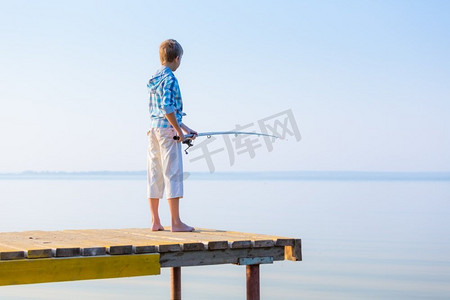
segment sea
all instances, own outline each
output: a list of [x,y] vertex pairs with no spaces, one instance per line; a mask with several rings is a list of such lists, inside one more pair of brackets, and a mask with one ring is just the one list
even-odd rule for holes
[[[285,236],[302,239],[303,262],[285,261],[262,265],[260,271],[261,299],[450,299],[450,173],[332,172],[277,172],[237,173],[185,173],[185,196],[181,201],[181,215],[184,222],[195,227]],[[142,172],[121,173],[37,174],[9,174],[0,176],[0,231],[124,228],[140,228],[150,226],[151,219],[146,194],[146,178]],[[170,294],[170,269],[162,269],[161,275],[151,276],[11,286],[0,286],[0,299],[16,300],[33,299],[103,299],[111,300],[168,299]],[[245,299],[245,267],[234,265],[182,267],[182,299]],[[170,225],[167,201],[160,202],[160,214],[163,225]]]

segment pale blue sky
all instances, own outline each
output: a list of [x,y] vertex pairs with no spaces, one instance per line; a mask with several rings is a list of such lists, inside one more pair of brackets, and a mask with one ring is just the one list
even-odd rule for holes
[[[273,151],[260,147],[252,160],[247,153],[236,155],[233,167],[224,151],[213,158],[217,171],[302,170],[450,171],[450,1],[136,1],[0,1],[0,102],[0,125],[1,141],[0,172],[13,172],[26,170],[77,171],[106,170],[144,170],[146,162],[146,131],[148,124],[147,80],[159,66],[158,46],[165,38],[176,38],[185,49],[182,64],[176,74],[180,82],[186,112],[185,123],[198,131],[229,130],[237,124],[245,125],[288,109],[292,109],[303,139],[297,143],[293,138],[275,143]],[[194,151],[185,157],[185,171],[208,171],[205,161],[188,161],[197,155]]]

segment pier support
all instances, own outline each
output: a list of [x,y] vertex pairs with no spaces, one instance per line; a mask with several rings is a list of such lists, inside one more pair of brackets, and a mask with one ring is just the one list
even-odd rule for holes
[[181,300],[181,267],[172,267],[171,270],[171,300]]
[[246,268],[246,280],[247,296],[247,300],[260,300],[260,271],[259,264],[255,264],[253,265],[247,265]]

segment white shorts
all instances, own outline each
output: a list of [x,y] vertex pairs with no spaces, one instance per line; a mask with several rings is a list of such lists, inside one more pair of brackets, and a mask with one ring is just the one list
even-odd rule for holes
[[147,177],[148,181],[147,188],[147,194],[148,198],[162,198],[164,193],[167,199],[183,197],[183,170],[181,144],[173,139],[177,132],[172,128],[151,128],[148,133],[148,138],[149,142],[147,158]]

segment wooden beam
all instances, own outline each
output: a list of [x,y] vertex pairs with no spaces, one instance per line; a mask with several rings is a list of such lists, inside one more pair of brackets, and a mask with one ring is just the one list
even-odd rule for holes
[[294,241],[294,245],[292,246],[286,246],[285,249],[285,258],[286,260],[297,261],[301,261],[302,259],[301,239],[295,239]]
[[8,285],[38,283],[80,280],[110,278],[150,275],[156,275],[160,274],[159,254],[141,254],[139,255],[128,255],[64,258],[51,258],[14,260],[0,261],[0,285]]
[[200,265],[231,264],[238,264],[240,258],[250,258],[273,257],[273,261],[280,261],[285,259],[285,252],[284,247],[274,247],[272,248],[260,248],[238,249],[214,250],[209,250],[194,252],[174,252],[160,253],[161,256],[160,261],[161,267],[173,267],[196,266]]

